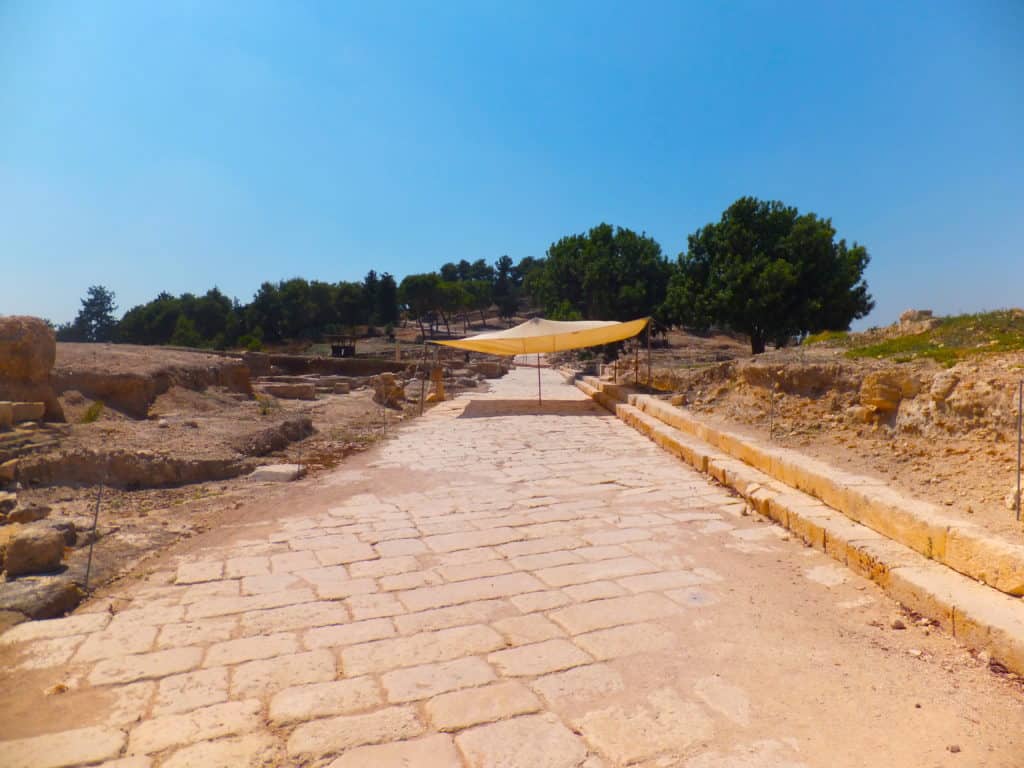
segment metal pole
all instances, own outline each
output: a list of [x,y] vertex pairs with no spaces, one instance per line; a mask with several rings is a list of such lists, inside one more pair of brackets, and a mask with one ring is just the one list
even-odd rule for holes
[[639,379],[638,380],[639,352],[639,340],[636,338],[634,348],[634,386],[638,385]]
[[1022,459],[1022,431],[1024,431],[1024,380],[1019,382],[1018,406],[1018,429],[1017,476],[1016,517],[1018,523],[1021,519],[1021,481]]
[[89,583],[91,571],[91,566],[93,558],[93,551],[96,538],[96,533],[101,503],[103,486],[102,479],[98,487],[93,521],[90,538],[89,550],[85,575],[84,580],[83,589],[87,594],[89,587]]
[[770,392],[770,399],[769,440],[771,441],[773,438],[774,407],[774,384],[771,385]]
[[537,372],[538,394],[538,404],[541,405],[542,404],[541,393],[541,380],[540,357],[540,353],[538,352],[536,357],[537,361]]
[[649,319],[646,329],[647,353],[647,386],[650,390],[652,386],[651,353],[651,344],[650,321]]

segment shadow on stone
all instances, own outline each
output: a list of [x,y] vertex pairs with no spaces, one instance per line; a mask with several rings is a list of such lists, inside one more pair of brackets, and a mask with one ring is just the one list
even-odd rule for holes
[[591,402],[580,400],[551,400],[538,403],[536,399],[516,399],[514,400],[471,400],[458,418],[481,418],[523,415],[584,416],[603,416],[607,413]]

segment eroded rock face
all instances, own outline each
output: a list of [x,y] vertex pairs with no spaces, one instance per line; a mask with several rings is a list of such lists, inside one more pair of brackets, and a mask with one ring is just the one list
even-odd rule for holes
[[54,332],[39,318],[23,316],[0,317],[0,378],[34,383],[47,382],[56,358],[56,342]]
[[0,400],[15,401],[43,402],[45,406],[45,419],[63,422],[63,412],[57,399],[51,381],[51,374],[56,358],[56,342],[54,333],[41,319],[27,316],[0,316]]
[[859,396],[860,402],[870,410],[877,413],[890,413],[896,411],[903,399],[913,399],[921,390],[921,382],[915,375],[897,371],[872,372],[864,377]]
[[4,561],[4,566],[8,577],[55,572],[61,565],[65,541],[61,533],[53,528],[38,526],[26,526],[15,532],[7,543]]

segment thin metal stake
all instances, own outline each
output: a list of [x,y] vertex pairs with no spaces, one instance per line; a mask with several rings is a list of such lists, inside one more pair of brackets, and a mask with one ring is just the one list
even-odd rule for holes
[[651,355],[651,342],[650,321],[649,319],[646,329],[647,353],[647,386],[650,390],[652,386]]
[[540,357],[540,353],[537,353],[536,360],[537,358],[537,370],[538,392],[538,404],[542,406],[541,389],[541,380]]
[[1019,384],[1018,409],[1018,435],[1017,470],[1016,521],[1021,521],[1021,482],[1022,460],[1022,431],[1024,431],[1024,379]]
[[96,538],[96,533],[104,483],[102,479],[98,487],[93,522],[91,532],[89,550],[85,575],[84,579],[83,590],[88,594],[91,570],[91,566],[93,558],[93,551]]
[[770,399],[769,440],[772,441],[773,439],[774,411],[774,384],[770,389]]

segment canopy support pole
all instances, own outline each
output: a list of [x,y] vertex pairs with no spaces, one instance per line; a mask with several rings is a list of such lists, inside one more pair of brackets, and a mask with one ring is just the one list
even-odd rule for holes
[[540,357],[539,351],[536,356],[537,364],[537,372],[538,394],[538,405],[542,405],[541,392],[541,380]]
[[651,341],[650,320],[646,327],[647,355],[647,386],[649,390],[652,386],[651,353]]

